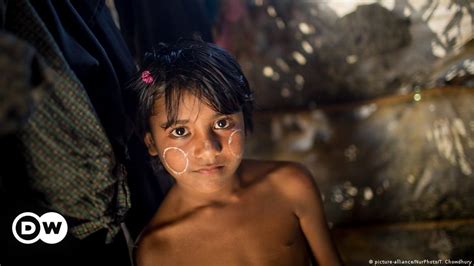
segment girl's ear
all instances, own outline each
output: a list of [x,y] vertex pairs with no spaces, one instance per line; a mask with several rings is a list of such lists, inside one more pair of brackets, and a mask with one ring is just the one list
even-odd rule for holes
[[153,139],[153,137],[150,132],[147,132],[145,135],[144,140],[146,147],[147,145],[148,153],[152,156],[156,156],[158,155],[158,151],[155,145],[155,143]]

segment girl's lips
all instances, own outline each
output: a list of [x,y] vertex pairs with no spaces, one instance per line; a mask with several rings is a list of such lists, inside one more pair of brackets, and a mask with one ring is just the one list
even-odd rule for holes
[[216,165],[214,166],[204,167],[197,170],[194,172],[197,172],[201,174],[208,175],[214,174],[219,172],[224,166],[222,165]]

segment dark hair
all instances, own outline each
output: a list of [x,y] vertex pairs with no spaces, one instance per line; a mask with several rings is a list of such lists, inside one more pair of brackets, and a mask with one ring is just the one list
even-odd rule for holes
[[[253,94],[245,77],[236,61],[229,53],[215,45],[198,40],[182,39],[172,44],[161,44],[151,52],[146,54],[142,68],[132,81],[132,85],[138,94],[138,121],[139,131],[142,136],[150,130],[149,119],[152,114],[155,100],[164,96],[168,121],[167,127],[171,125],[177,120],[180,101],[184,92],[189,92],[206,103],[217,112],[224,114],[230,114],[242,111],[246,132],[253,129],[252,117],[253,105],[254,101]],[[146,71],[147,79],[143,79],[142,74]]]

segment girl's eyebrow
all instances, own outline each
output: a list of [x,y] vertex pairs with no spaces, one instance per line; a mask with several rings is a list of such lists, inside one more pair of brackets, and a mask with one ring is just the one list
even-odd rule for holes
[[166,122],[161,124],[160,127],[164,129],[166,129],[170,127],[172,126],[170,125],[179,125],[177,124],[184,125],[186,124],[190,121],[186,119],[187,120],[178,120],[174,122],[170,123],[169,121]]
[[213,117],[213,119],[215,119],[221,117],[231,117],[232,114],[225,114],[217,112],[216,112]]
[[[174,122],[172,122],[168,121],[161,124],[160,127],[164,129],[167,129],[173,125],[184,125],[190,122],[189,121],[188,119],[183,119],[185,120],[177,120]],[[216,112],[213,116],[213,119],[216,119],[222,117],[231,117],[232,114],[225,114]]]

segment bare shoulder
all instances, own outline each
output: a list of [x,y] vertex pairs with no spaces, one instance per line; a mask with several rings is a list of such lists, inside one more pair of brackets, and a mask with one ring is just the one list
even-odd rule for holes
[[252,173],[254,179],[257,178],[263,178],[267,181],[275,184],[289,190],[301,188],[307,188],[316,186],[314,179],[310,171],[302,164],[296,162],[284,161],[246,160],[245,160],[243,162],[245,171]]
[[177,218],[173,215],[170,214],[174,212],[174,199],[173,190],[171,190],[167,195],[157,211],[142,232],[138,240],[135,256],[136,260],[138,266],[157,265],[157,258],[160,257],[159,261],[163,261],[163,254],[169,250],[170,242],[170,235],[173,230],[173,219]]
[[158,259],[160,257],[162,261],[163,256],[160,255],[167,251],[167,237],[163,234],[163,230],[156,229],[158,230],[153,230],[145,231],[138,244],[135,255],[136,265],[139,266],[157,265]]
[[[260,178],[264,178],[266,183],[276,188],[276,191],[286,198],[294,208],[296,215],[304,213],[305,209],[314,207],[314,204],[321,204],[321,198],[320,193],[314,178],[310,171],[303,165],[297,162],[281,161],[270,161],[248,160],[246,162],[248,168]],[[312,206],[307,206],[311,203]]]

